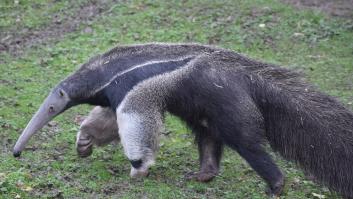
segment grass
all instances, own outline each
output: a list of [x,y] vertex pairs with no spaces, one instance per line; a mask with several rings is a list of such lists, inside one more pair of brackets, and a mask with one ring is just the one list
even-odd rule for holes
[[33,29],[46,25],[47,25],[54,19],[56,23],[61,23],[61,20],[70,15],[74,15],[74,10],[85,2],[81,0],[73,2],[65,1],[57,1],[39,0],[34,2],[29,0],[13,0],[15,1],[4,0],[0,5],[0,28],[10,31]]
[[[98,17],[89,25],[92,31],[84,32],[82,27],[59,40],[27,49],[22,57],[14,57],[5,52],[1,52],[0,73],[0,137],[2,153],[0,155],[0,198],[31,198],[35,197],[50,198],[181,198],[266,198],[265,191],[266,185],[235,152],[227,149],[224,156],[220,175],[211,182],[206,184],[186,180],[184,176],[187,172],[196,171],[199,165],[197,152],[192,135],[182,122],[172,116],[167,116],[166,125],[171,133],[162,137],[160,150],[156,165],[152,169],[151,175],[145,179],[130,179],[128,175],[130,167],[120,145],[103,147],[95,150],[92,156],[86,159],[81,159],[76,155],[74,143],[78,125],[73,122],[77,115],[86,115],[90,107],[80,106],[68,111],[34,137],[28,145],[28,149],[19,160],[12,157],[11,150],[18,136],[51,88],[95,54],[103,52],[119,44],[139,43],[155,41],[166,42],[194,42],[214,44],[246,54],[252,57],[303,71],[311,82],[327,93],[336,96],[351,108],[353,101],[353,42],[352,22],[329,17],[317,11],[305,10],[301,11],[275,0],[233,1],[229,0],[219,1],[204,0],[194,1],[149,1],[128,1],[112,5],[109,11]],[[45,27],[50,21],[54,14],[75,15],[73,8],[80,5],[69,1],[43,1],[34,4],[29,1],[6,1],[0,3],[1,8],[12,6],[19,9],[8,9],[1,13],[0,27],[5,31]],[[278,155],[272,154],[286,175],[286,186],[282,198],[341,198],[334,193],[304,177],[303,173],[292,163],[283,160]],[[17,16],[25,20],[15,21]]]

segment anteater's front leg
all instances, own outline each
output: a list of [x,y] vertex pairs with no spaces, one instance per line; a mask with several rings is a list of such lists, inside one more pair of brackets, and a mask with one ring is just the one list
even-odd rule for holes
[[212,180],[219,172],[220,162],[222,154],[223,148],[223,143],[218,139],[213,136],[212,135],[207,128],[203,127],[205,128],[199,128],[202,129],[199,133],[197,129],[196,132],[196,140],[198,144],[200,167],[200,168],[199,172],[194,173],[187,175],[188,179],[194,179],[201,182],[208,182]]
[[119,134],[124,150],[125,154],[129,160],[132,166],[130,176],[133,177],[144,177],[148,175],[148,170],[150,166],[154,163],[156,153],[158,149],[158,136],[163,129],[162,118],[160,114],[156,112],[137,112],[131,109],[129,110],[124,110],[124,107],[119,107],[117,110],[117,122],[119,126]]
[[101,146],[109,143],[116,140],[119,140],[118,131],[118,126],[117,126],[115,113],[109,108],[105,108],[97,106],[92,109],[87,118],[83,121],[77,134],[76,143],[76,149],[80,157],[86,157],[92,154],[93,149],[93,145]]

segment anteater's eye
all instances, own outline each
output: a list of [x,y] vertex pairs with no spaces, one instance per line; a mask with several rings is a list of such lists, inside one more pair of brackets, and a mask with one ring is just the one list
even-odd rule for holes
[[63,97],[64,95],[64,93],[60,88],[59,93],[60,97]]

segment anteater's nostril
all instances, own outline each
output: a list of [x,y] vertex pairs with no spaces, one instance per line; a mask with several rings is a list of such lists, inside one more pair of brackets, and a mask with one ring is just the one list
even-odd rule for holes
[[131,165],[136,169],[140,168],[142,165],[142,160],[141,159],[139,160],[130,160]]
[[55,110],[53,105],[50,105],[49,108],[49,112],[52,113],[55,111]]

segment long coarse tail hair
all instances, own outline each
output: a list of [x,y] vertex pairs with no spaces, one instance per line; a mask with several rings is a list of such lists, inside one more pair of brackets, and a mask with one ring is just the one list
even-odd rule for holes
[[340,193],[345,197],[353,198],[353,112],[347,108],[336,99],[321,92],[313,86],[307,83],[300,74],[289,70],[273,66],[267,66],[265,67],[259,67],[249,68],[250,72],[248,77],[254,100],[256,101],[265,119],[266,136],[272,148],[280,153],[285,158],[294,160],[305,170],[330,189]]

